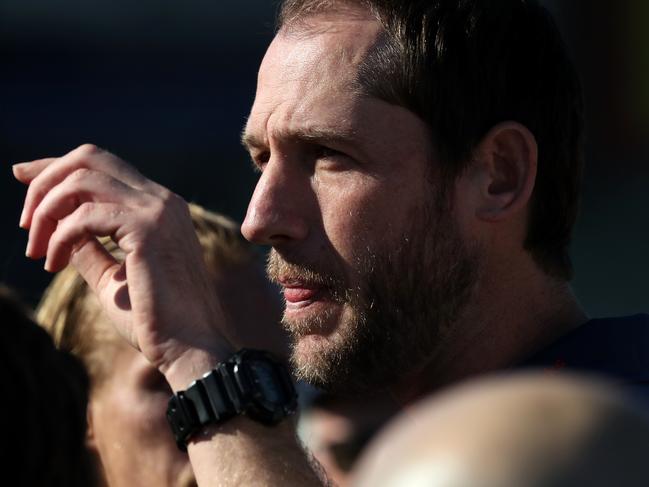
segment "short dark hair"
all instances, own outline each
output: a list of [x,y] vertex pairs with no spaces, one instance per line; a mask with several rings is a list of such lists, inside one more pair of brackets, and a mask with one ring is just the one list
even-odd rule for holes
[[492,127],[502,121],[516,121],[526,126],[535,136],[539,150],[538,171],[525,246],[546,273],[568,281],[573,275],[568,249],[578,208],[583,157],[583,103],[580,83],[558,30],[550,14],[534,0],[285,0],[281,6],[278,24],[280,29],[313,14],[347,4],[362,5],[374,13],[385,29],[383,34],[361,68],[361,84],[369,95],[407,108],[427,123],[442,163],[441,172],[447,181],[457,178],[467,166],[477,145]]

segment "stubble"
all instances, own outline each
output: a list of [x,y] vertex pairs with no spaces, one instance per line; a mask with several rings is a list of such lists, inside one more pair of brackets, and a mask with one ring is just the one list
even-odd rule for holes
[[[318,341],[318,345],[309,347],[306,354],[300,347],[300,340],[334,317],[329,312],[304,320],[290,320],[284,317],[283,324],[293,339],[292,360],[296,377],[324,389],[349,393],[387,388],[404,375],[418,370],[433,361],[445,345],[445,340],[470,300],[480,272],[480,253],[477,245],[463,241],[451,215],[450,208],[440,199],[415,213],[415,219],[396,242],[379,245],[375,242],[367,242],[354,260],[356,264],[348,271],[355,279],[344,279],[332,264],[334,259],[330,256],[316,264],[288,263],[277,251],[271,251],[267,268],[270,279],[276,279],[282,273],[304,278],[327,286],[335,300],[344,306],[335,330]],[[359,282],[355,288],[346,287],[345,282]]]

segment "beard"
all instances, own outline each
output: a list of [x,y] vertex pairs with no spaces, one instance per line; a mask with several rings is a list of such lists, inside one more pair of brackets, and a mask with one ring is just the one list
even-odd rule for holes
[[[288,319],[285,313],[282,323],[292,338],[291,360],[296,377],[328,391],[355,393],[386,388],[397,382],[399,378],[417,371],[434,361],[448,335],[471,299],[480,271],[480,255],[477,245],[464,242],[454,221],[446,198],[441,195],[437,201],[419,210],[413,222],[395,243],[377,247],[366,241],[356,246],[364,250],[353,257],[354,265],[345,269],[333,250],[319,256],[318,262],[291,262],[274,249],[269,254],[267,270],[270,279],[277,283],[281,276],[325,286],[333,302],[341,304],[342,313],[331,307],[321,314],[304,319]],[[327,328],[326,324],[337,319],[335,329],[319,337],[307,347],[300,346],[305,337]],[[356,283],[352,288],[347,282]]]

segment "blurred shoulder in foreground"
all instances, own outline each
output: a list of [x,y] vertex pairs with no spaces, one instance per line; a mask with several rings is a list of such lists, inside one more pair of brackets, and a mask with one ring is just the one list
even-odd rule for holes
[[362,460],[353,484],[362,487],[466,487],[479,485],[483,487],[569,487],[581,485],[592,487],[619,485],[627,487],[646,486],[649,478],[649,465],[646,454],[649,449],[649,423],[646,416],[624,397],[622,392],[610,385],[589,379],[563,375],[533,373],[491,378],[468,383],[424,401],[404,413],[379,436]]

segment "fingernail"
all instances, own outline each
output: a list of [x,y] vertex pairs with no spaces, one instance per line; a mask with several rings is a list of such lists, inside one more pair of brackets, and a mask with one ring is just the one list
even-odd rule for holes
[[46,258],[44,265],[44,270],[51,273],[50,268],[49,258]]
[[25,210],[23,209],[20,216],[19,223],[19,227],[23,228],[24,229],[26,228],[25,215]]

